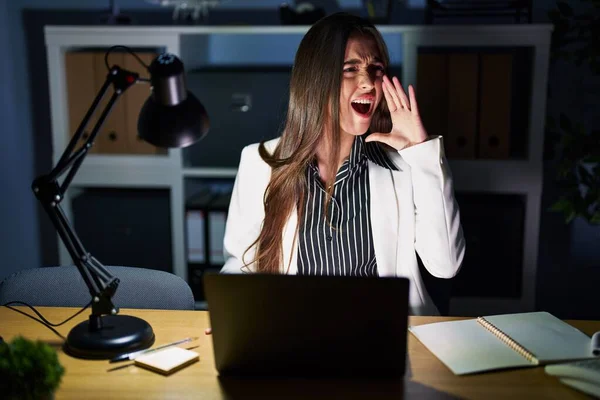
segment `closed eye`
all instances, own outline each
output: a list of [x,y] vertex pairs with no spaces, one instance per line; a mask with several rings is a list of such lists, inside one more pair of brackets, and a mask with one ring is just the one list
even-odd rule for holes
[[383,65],[375,64],[376,65],[371,65],[369,68],[372,72],[378,75],[380,75],[384,74],[385,70],[384,66]]
[[[367,67],[367,70],[370,75],[373,74],[378,76],[382,76],[385,72],[385,68],[383,65],[377,64],[372,64]],[[358,66],[354,65],[350,66],[348,66],[342,70],[345,73],[354,73],[359,71],[360,69]]]

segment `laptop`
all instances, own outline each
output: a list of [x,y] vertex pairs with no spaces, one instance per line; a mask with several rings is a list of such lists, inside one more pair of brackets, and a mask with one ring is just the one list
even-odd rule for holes
[[204,277],[204,285],[210,318],[216,368],[221,376],[306,377],[339,377],[388,378],[405,376],[409,281],[405,278],[348,277],[257,274],[221,274],[208,272]]

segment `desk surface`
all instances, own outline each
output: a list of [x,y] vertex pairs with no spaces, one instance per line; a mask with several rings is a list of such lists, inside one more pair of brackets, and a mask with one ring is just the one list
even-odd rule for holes
[[[39,339],[57,347],[60,361],[66,370],[63,380],[56,394],[56,399],[131,398],[158,399],[173,398],[231,399],[246,398],[401,398],[435,399],[442,398],[505,398],[584,399],[586,396],[561,384],[554,378],[546,375],[541,367],[503,371],[467,376],[456,376],[409,333],[408,340],[410,371],[405,383],[363,381],[255,380],[236,380],[219,378],[215,369],[211,338],[203,333],[209,325],[208,313],[201,311],[121,310],[121,314],[141,317],[152,325],[156,336],[155,346],[190,336],[201,336],[198,341],[182,345],[186,348],[197,346],[194,350],[200,354],[200,361],[167,377],[132,365],[128,362],[124,364],[110,364],[105,360],[98,361],[82,360],[70,357],[62,352],[60,338],[44,326],[8,308],[0,307],[0,335],[8,342],[18,333],[30,339]],[[77,312],[72,308],[37,307],[39,311],[51,322],[60,322]],[[589,335],[600,330],[600,321],[567,321]],[[57,329],[65,337],[73,325],[86,319],[89,314],[88,309],[78,317]],[[458,318],[434,317],[410,317],[410,324],[415,325]],[[122,365],[128,365],[113,371],[108,370]],[[24,311],[32,312],[26,308],[18,308]]]

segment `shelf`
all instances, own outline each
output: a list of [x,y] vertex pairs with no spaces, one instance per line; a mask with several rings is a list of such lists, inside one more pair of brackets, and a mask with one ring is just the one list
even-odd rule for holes
[[182,169],[182,174],[184,178],[235,178],[237,172],[237,168],[209,168],[205,167],[203,168],[186,168]]
[[[88,35],[119,36],[133,32],[153,36],[169,34],[180,35],[221,34],[304,34],[310,27],[305,25],[284,26],[276,25],[257,25],[239,26],[213,25],[209,26],[203,25],[191,26],[187,25],[177,26],[111,26],[99,25],[97,26],[46,26],[45,30],[48,44],[59,44],[58,39],[63,39],[69,43],[77,42],[82,34]],[[474,24],[470,25],[378,25],[377,29],[383,34],[396,33],[410,33],[421,32],[429,34],[461,34],[494,36],[499,35],[501,40],[504,37],[519,35],[526,41],[525,37],[540,34],[544,34],[552,31],[552,24],[525,24],[519,25],[509,24],[479,25]],[[62,38],[63,34],[68,36]]]
[[72,182],[72,186],[87,187],[144,187],[151,188],[170,187],[174,181],[180,179],[180,170],[177,161],[178,157],[150,156],[114,156],[90,155],[86,159]]
[[83,165],[99,166],[108,165],[116,165],[124,168],[127,167],[139,168],[146,167],[169,167],[178,166],[180,150],[175,149],[170,151],[169,155],[152,155],[116,154],[112,155],[106,154],[88,154],[85,159]]
[[[170,151],[168,156],[114,156],[89,154],[74,180],[73,198],[83,187],[102,187],[124,189],[160,188],[169,190],[171,251],[173,272],[184,279],[188,278],[184,216],[186,200],[198,187],[209,185],[230,184],[236,176],[241,148],[250,143],[278,136],[279,126],[271,123],[272,116],[277,112],[274,97],[284,90],[272,90],[276,79],[281,79],[281,89],[288,84],[287,76],[277,78],[274,73],[267,77],[272,86],[253,87],[249,82],[263,83],[258,78],[246,79],[246,87],[230,79],[219,81],[206,76],[211,68],[217,73],[224,73],[224,67],[229,67],[231,72],[248,67],[257,74],[265,64],[286,70],[292,65],[297,47],[309,26],[48,26],[44,28],[47,54],[53,141],[53,149],[65,149],[68,121],[64,56],[67,51],[89,48],[105,48],[117,44],[139,49],[163,50],[179,55],[188,70],[188,83],[208,109],[218,107],[212,113],[213,130],[198,147]],[[531,91],[521,96],[528,105],[526,123],[512,127],[524,141],[517,152],[510,153],[511,159],[448,159],[457,193],[522,194],[525,207],[521,291],[518,299],[457,297],[451,301],[451,312],[464,315],[524,311],[534,306],[542,180],[542,155],[547,75],[552,24],[507,25],[384,25],[378,26],[388,45],[392,65],[404,85],[416,84],[419,49],[426,47],[500,47],[506,48],[528,46],[534,48],[530,63],[523,69],[531,69]],[[59,245],[61,263],[70,262],[68,252]],[[71,199],[65,196],[65,213],[71,218]],[[252,98],[252,108],[244,107],[249,94]],[[263,91],[272,96],[265,101],[261,97]],[[221,82],[237,84],[228,88]],[[206,304],[198,302],[197,307],[205,308]],[[526,71],[519,71],[519,76],[526,76]],[[269,115],[269,124],[265,123],[265,115]]]
[[[501,160],[448,160],[452,174],[456,191],[473,191],[507,193],[527,193],[535,189],[541,190],[541,184],[539,180],[540,168],[535,164],[525,161]],[[235,178],[238,168],[204,168],[186,168],[182,169],[183,178]]]
[[448,160],[453,178],[455,191],[471,191],[486,192],[509,193],[533,193],[541,194],[541,188],[542,184],[541,175],[542,170],[541,166],[535,163],[527,161],[507,160]]

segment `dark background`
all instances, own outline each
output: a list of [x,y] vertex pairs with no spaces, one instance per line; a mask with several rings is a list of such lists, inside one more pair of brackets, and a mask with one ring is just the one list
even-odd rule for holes
[[[4,50],[0,60],[0,182],[3,193],[0,210],[0,280],[20,269],[57,263],[55,232],[30,191],[30,183],[36,175],[49,171],[51,167],[51,145],[47,74],[42,24],[96,24],[109,1],[96,0],[83,2],[72,0],[55,0],[51,2],[39,0],[0,0],[0,46]],[[542,201],[536,295],[536,308],[547,310],[562,318],[600,318],[596,294],[600,279],[600,229],[578,220],[566,226],[561,215],[546,210],[558,195],[558,189],[554,182],[555,164],[548,152],[544,165],[544,188]],[[570,65],[551,65],[549,84],[552,88],[552,95],[547,104],[548,115],[556,115],[563,111],[595,128],[599,129],[597,98],[600,87],[599,80]],[[226,7],[211,13],[208,23],[278,24],[277,0],[252,1],[234,0]],[[140,0],[119,1],[124,13],[131,15],[140,24],[171,24],[171,12]],[[424,19],[424,12],[417,1],[408,1],[409,8],[402,3],[395,3],[392,24],[421,24]],[[535,1],[533,23],[548,23],[547,11],[554,6],[554,1]],[[328,12],[335,11],[335,1],[314,2],[324,4]],[[360,2],[348,0],[339,3],[352,8]],[[163,195],[158,193],[153,204],[164,204]],[[576,8],[581,2],[570,2]],[[169,221],[162,221],[165,227]]]

